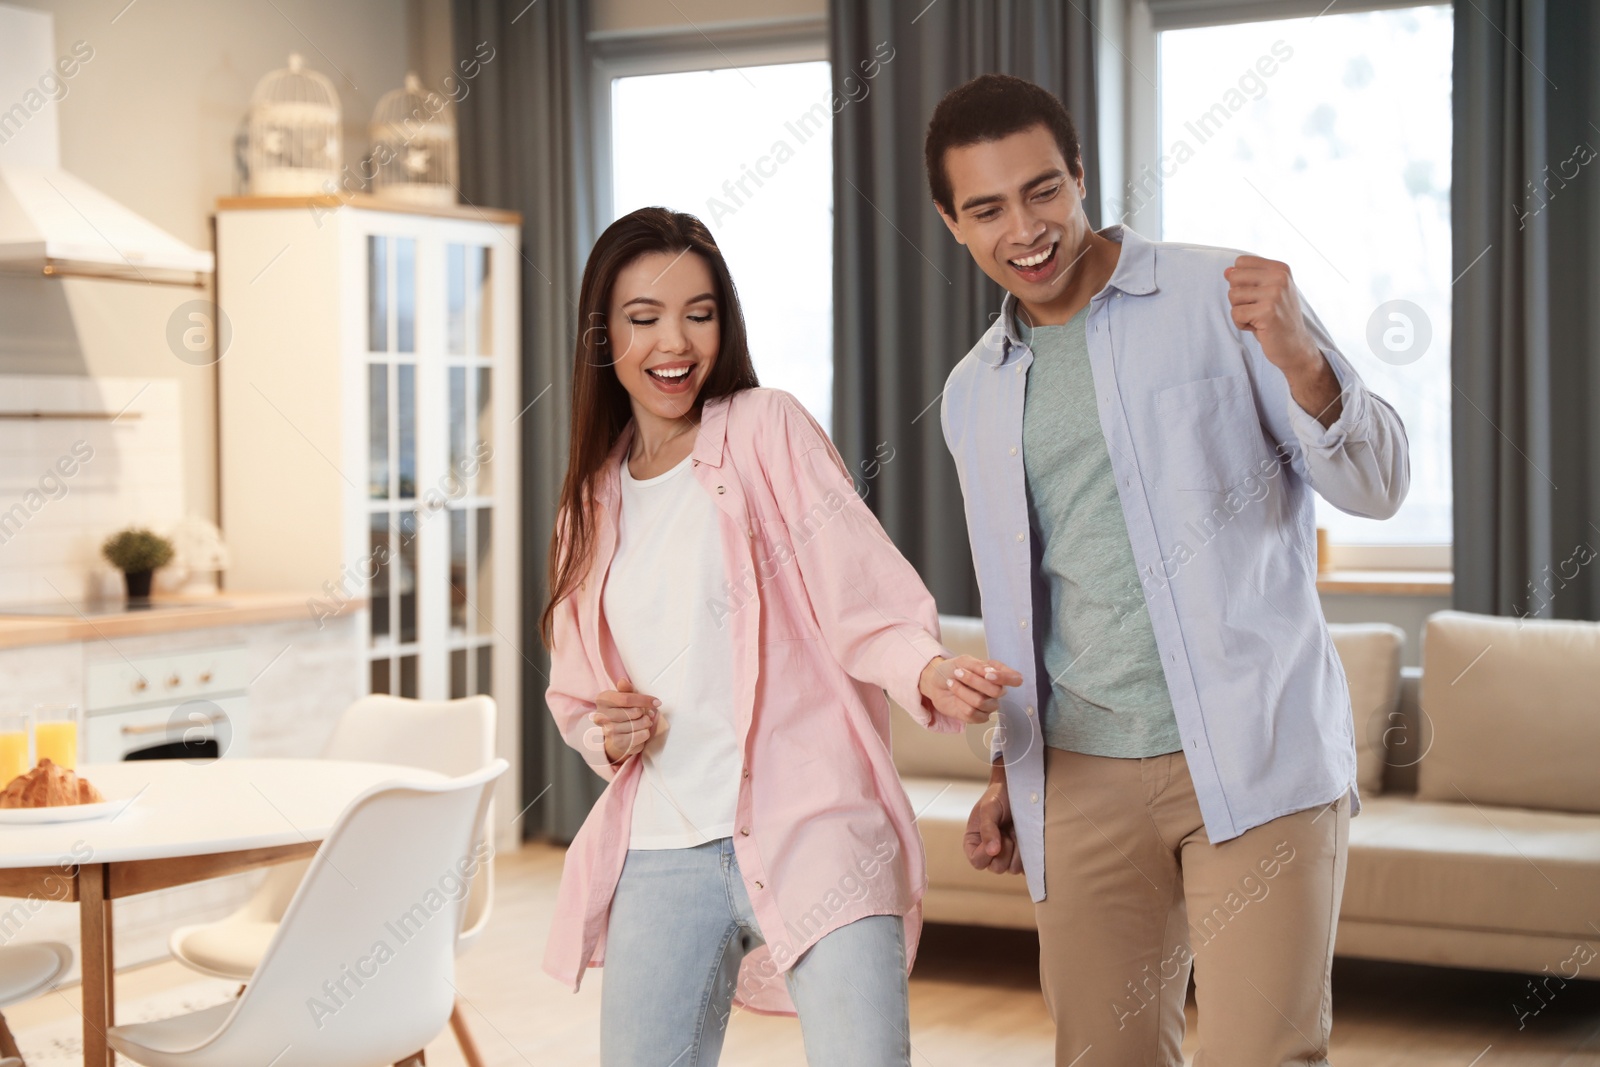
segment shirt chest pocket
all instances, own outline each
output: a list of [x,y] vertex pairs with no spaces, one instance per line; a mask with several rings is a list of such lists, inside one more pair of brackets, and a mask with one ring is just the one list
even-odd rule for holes
[[1270,468],[1274,462],[1263,435],[1248,374],[1241,373],[1186,382],[1160,390],[1155,395],[1156,433],[1155,468],[1146,473],[1150,480],[1165,489],[1196,491],[1226,491]]

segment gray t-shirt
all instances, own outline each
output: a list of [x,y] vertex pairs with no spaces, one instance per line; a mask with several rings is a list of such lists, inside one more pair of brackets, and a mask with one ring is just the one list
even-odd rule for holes
[[1044,664],[1051,681],[1041,716],[1046,745],[1089,755],[1135,758],[1180,751],[1182,744],[1140,582],[1097,409],[1086,335],[1087,306],[1064,325],[1032,327],[1019,324],[1019,334],[1033,349],[1024,402],[1023,449],[1031,527],[1041,549],[1041,572],[1049,587],[1050,615],[1043,628]]

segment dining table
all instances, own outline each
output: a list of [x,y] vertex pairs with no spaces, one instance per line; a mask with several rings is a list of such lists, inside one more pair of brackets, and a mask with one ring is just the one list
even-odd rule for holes
[[445,776],[420,768],[378,763],[314,759],[228,759],[170,759],[82,765],[76,769],[109,800],[127,803],[95,820],[14,824],[0,821],[0,897],[75,902],[79,907],[84,1063],[93,1067],[115,1067],[106,1032],[115,1024],[113,906],[115,900],[313,856],[350,803],[370,788],[385,783],[442,781]]

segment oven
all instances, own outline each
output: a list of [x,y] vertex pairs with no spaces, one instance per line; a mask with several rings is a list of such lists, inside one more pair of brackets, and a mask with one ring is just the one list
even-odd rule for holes
[[92,763],[171,758],[199,760],[248,755],[248,666],[244,646],[225,646],[173,653],[138,656],[89,664],[83,729],[84,761]]

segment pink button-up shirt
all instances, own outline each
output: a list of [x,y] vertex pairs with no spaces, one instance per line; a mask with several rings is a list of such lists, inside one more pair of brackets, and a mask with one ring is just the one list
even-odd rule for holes
[[[754,1011],[794,1013],[782,974],[822,935],[867,915],[904,916],[908,969],[915,960],[927,874],[915,817],[891,759],[888,693],[928,729],[957,733],[963,724],[925,708],[917,684],[929,659],[950,654],[939,642],[936,606],[913,567],[901,556],[859,496],[833,444],[795,398],[780,390],[750,389],[705,404],[693,454],[692,473],[717,506],[727,578],[726,599],[711,608],[731,630],[736,724],[743,764],[732,844],[766,945],[745,957],[735,1001]],[[601,611],[602,585],[616,547],[620,473],[632,431],[631,424],[609,458],[597,494],[600,513],[593,565],[577,591],[556,609],[548,705],[564,737],[609,784],[568,849],[544,969],[577,990],[585,967],[602,965],[609,906],[625,860],[641,762],[635,755],[613,769],[604,752],[600,729],[589,720],[597,695],[625,675]]]

